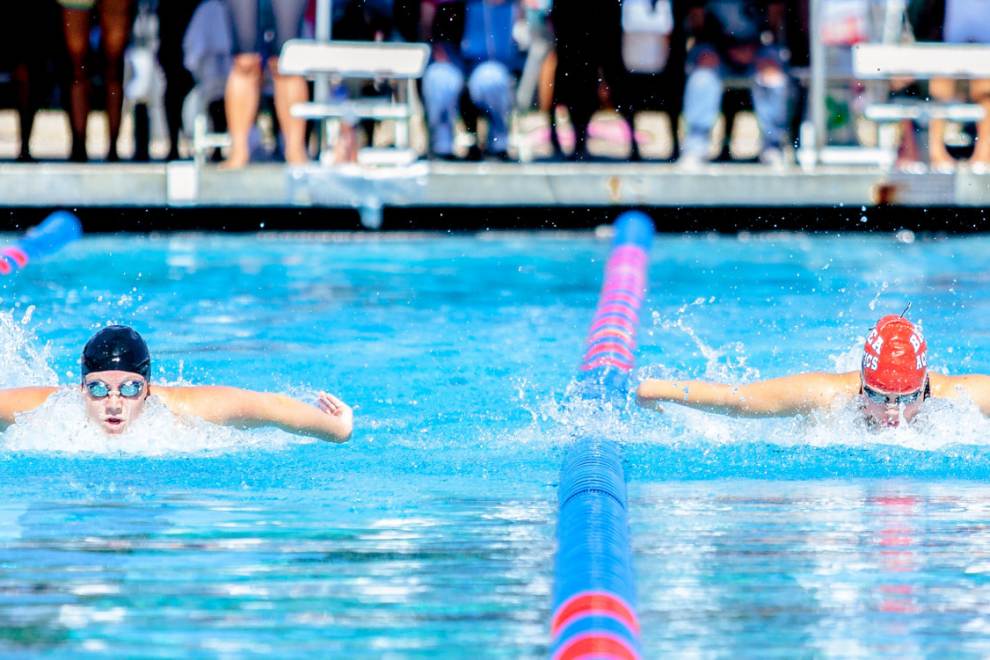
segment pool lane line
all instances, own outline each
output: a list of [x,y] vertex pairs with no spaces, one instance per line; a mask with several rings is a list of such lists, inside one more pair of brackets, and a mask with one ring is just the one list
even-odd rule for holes
[[[572,660],[589,657],[631,660],[640,658],[640,627],[636,611],[636,595],[628,521],[626,486],[620,445],[605,436],[589,436],[576,439],[565,452],[558,490],[557,548],[551,625],[551,657],[555,660]],[[633,211],[622,214],[615,222],[615,234],[596,311],[589,328],[579,375],[578,398],[602,404],[625,405],[635,354],[635,335],[645,290],[649,247],[654,233],[654,223],[643,213]]]

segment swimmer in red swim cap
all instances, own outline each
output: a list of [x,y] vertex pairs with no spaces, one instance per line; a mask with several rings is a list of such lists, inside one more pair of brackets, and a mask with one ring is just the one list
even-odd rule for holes
[[721,414],[756,417],[793,415],[840,406],[857,399],[867,421],[872,426],[889,427],[914,420],[928,398],[950,398],[967,397],[973,400],[985,415],[990,415],[990,375],[949,376],[928,373],[927,345],[921,330],[904,316],[888,315],[880,319],[868,335],[864,348],[860,370],[837,374],[820,372],[804,373],[740,385],[734,385],[701,381],[644,380],[637,389],[637,400],[641,406],[658,409],[664,401]]
[[927,365],[927,345],[921,331],[907,319],[896,315],[889,315],[880,319],[867,338],[862,359],[860,392],[863,398],[863,408],[868,420],[886,426],[897,426],[901,417],[910,422],[917,414],[923,402],[931,396]]

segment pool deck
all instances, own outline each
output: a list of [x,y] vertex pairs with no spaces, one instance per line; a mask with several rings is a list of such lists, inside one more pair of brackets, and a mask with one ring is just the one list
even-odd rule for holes
[[[74,164],[53,162],[32,164],[0,163],[0,205],[10,210],[54,207],[168,210],[179,216],[182,210],[214,210],[218,207],[249,207],[298,212],[320,210],[329,219],[328,209],[351,210],[380,204],[387,209],[449,209],[452,218],[477,216],[480,208],[491,214],[513,210],[554,209],[575,209],[601,212],[630,207],[719,211],[743,208],[737,228],[746,229],[746,209],[892,210],[921,211],[933,207],[949,207],[965,214],[968,231],[983,231],[983,212],[990,204],[990,173],[978,173],[962,168],[952,173],[899,173],[859,166],[773,169],[759,164],[711,164],[690,172],[669,163],[416,163],[408,167],[370,168],[357,166],[289,168],[278,164],[253,165],[240,171],[223,171],[212,165],[197,168],[192,162],[133,164]],[[208,220],[202,229],[226,228],[218,219],[213,227]],[[346,225],[327,221],[326,229],[342,228]],[[321,229],[320,223],[307,222],[307,228]],[[199,226],[210,215],[200,212]]]

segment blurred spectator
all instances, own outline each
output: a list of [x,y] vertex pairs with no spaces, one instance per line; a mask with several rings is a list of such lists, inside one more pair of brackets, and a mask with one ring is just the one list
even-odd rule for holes
[[621,5],[614,0],[590,0],[581,4],[570,0],[553,0],[551,20],[554,29],[557,58],[554,87],[555,103],[566,106],[574,132],[575,146],[569,158],[573,160],[584,160],[589,157],[587,146],[588,126],[594,113],[603,105],[603,96],[608,97],[610,87],[623,76],[621,37]]
[[684,113],[687,129],[681,161],[688,165],[696,165],[706,160],[710,143],[710,134],[718,117],[726,77],[741,77],[753,80],[751,90],[754,108],[761,133],[760,161],[779,165],[784,161],[782,148],[787,128],[788,82],[776,37],[782,28],[784,19],[784,3],[779,0],[692,0],[688,16],[689,28],[697,41],[688,56],[689,73],[684,95]]
[[179,138],[182,125],[182,111],[184,100],[194,86],[195,82],[191,73],[184,65],[183,44],[184,35],[201,0],[159,0],[157,9],[159,29],[158,61],[165,76],[166,84],[164,99],[169,142],[167,160],[175,160],[180,158],[179,147]]
[[[917,40],[951,43],[975,43],[990,44],[990,4],[985,0],[910,0],[908,8],[908,16]],[[984,107],[985,117],[977,124],[975,145],[971,158],[972,163],[982,168],[990,166],[990,80],[970,80],[969,85],[969,97]],[[955,162],[946,147],[945,138],[946,121],[942,119],[931,119],[929,125],[929,164],[936,169],[948,169],[953,167]],[[951,79],[932,79],[929,83],[929,95],[938,101],[949,102],[956,98],[956,81]],[[906,141],[909,146],[913,141],[913,136],[909,136]]]
[[46,66],[52,58],[52,46],[49,25],[53,29],[58,29],[57,10],[52,0],[33,0],[32,2],[14,3],[6,9],[5,20],[0,21],[0,71],[8,71],[13,85],[13,104],[17,111],[19,127],[19,146],[17,160],[23,162],[32,162],[29,145],[36,113],[50,92],[50,77]]
[[[454,124],[459,112],[465,85],[467,90],[466,111],[475,111],[488,120],[487,155],[497,160],[508,160],[509,119],[513,101],[513,72],[519,69],[522,59],[511,34],[520,7],[514,0],[467,0],[463,2],[441,2],[433,22],[433,60],[425,72],[422,85],[424,102],[429,126],[431,154],[438,159],[454,159]],[[480,147],[474,146],[468,158],[481,158]],[[460,36],[456,34],[458,26],[463,26]],[[441,25],[444,20],[450,21],[449,25]]]
[[61,6],[65,41],[72,68],[69,108],[72,143],[70,159],[75,162],[85,162],[88,158],[86,150],[86,138],[88,117],[90,109],[90,82],[87,68],[91,42],[92,14],[97,13],[98,17],[104,67],[103,74],[108,122],[109,146],[106,158],[108,162],[118,162],[117,141],[120,131],[123,97],[123,83],[124,51],[129,38],[134,12],[134,0],[57,0]]
[[636,113],[642,110],[658,110],[667,114],[672,140],[671,159],[676,159],[679,154],[678,124],[682,109],[685,78],[686,37],[684,28],[685,0],[624,0],[622,6],[622,51],[624,71],[613,86],[616,108],[628,124],[631,137],[631,160],[640,160],[640,155],[634,121]]
[[[226,119],[223,101],[233,58],[232,28],[230,24],[230,16],[224,0],[202,0],[197,6],[185,31],[180,50],[184,69],[191,74],[194,85],[182,101],[181,120],[187,134],[194,134],[196,118],[201,115],[207,118],[213,132],[226,132]],[[223,160],[217,149],[212,156],[213,161]]]
[[549,129],[547,133],[553,150],[553,157],[558,160],[563,154],[557,131],[552,129],[555,122],[554,89],[554,80],[557,63],[553,32],[550,22],[551,0],[523,0],[525,11],[525,30],[517,35],[517,40],[526,52],[526,57],[516,92],[516,107],[524,111],[531,109],[535,103],[537,109],[547,117]]
[[137,15],[133,23],[131,41],[125,52],[124,89],[125,109],[133,108],[133,125],[134,149],[133,160],[143,162],[150,160],[150,152],[152,113],[160,122],[165,85],[164,76],[157,64],[158,40],[160,29],[156,12],[157,0],[137,0]]
[[[226,85],[225,104],[228,129],[231,139],[231,148],[223,167],[233,169],[245,166],[250,160],[250,133],[259,109],[264,75],[262,64],[266,61],[274,83],[274,99],[276,115],[284,137],[284,154],[286,162],[294,165],[308,161],[305,143],[306,128],[304,119],[292,117],[290,113],[292,105],[308,100],[307,82],[301,77],[280,75],[277,68],[278,56],[284,43],[289,39],[300,37],[308,0],[227,0],[234,28],[234,60]],[[265,31],[259,29],[262,21],[274,22],[274,39],[270,42],[265,40]],[[270,11],[261,11],[262,5],[270,5]]]
[[524,0],[526,30],[524,37],[526,49],[526,59],[517,88],[516,97],[517,106],[524,109],[530,108],[536,98],[538,108],[549,111],[550,99],[548,92],[552,93],[552,80],[548,86],[545,75],[548,59],[554,57],[550,65],[555,66],[552,29],[549,23],[550,0]]
[[792,76],[792,88],[794,92],[791,105],[789,133],[793,140],[793,144],[799,144],[800,125],[806,113],[807,97],[807,86],[798,72],[803,71],[810,75],[810,0],[793,0],[787,3],[785,23],[786,47],[789,54],[788,65]]

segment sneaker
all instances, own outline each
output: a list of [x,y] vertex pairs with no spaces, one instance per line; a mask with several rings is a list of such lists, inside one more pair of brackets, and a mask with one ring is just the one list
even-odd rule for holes
[[782,169],[785,164],[784,152],[780,148],[774,147],[767,147],[759,154],[759,161],[764,164],[776,169]]
[[681,154],[677,161],[677,166],[681,169],[689,171],[695,171],[700,169],[707,161],[705,154],[699,151],[690,149],[685,149]]

